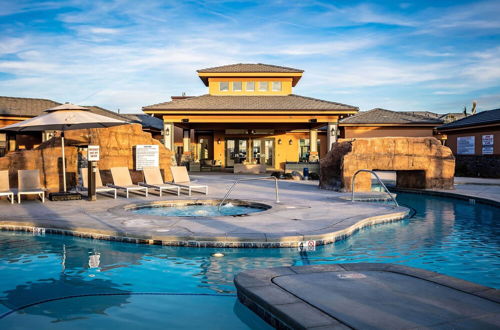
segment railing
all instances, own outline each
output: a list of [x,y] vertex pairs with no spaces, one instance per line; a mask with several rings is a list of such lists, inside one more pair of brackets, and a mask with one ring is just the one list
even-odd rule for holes
[[367,172],[373,174],[376,178],[380,184],[389,195],[393,202],[395,203],[396,207],[399,207],[399,205],[392,194],[389,191],[385,185],[376,173],[373,171],[371,170],[361,169],[357,171],[356,171],[352,179],[352,192],[351,201],[354,202],[354,195],[355,179],[357,174],[361,172]]
[[280,203],[279,199],[279,195],[278,180],[277,178],[273,176],[269,176],[269,177],[246,178],[242,179],[238,179],[233,182],[232,186],[231,186],[218,206],[218,210],[220,213],[220,208],[224,203],[227,199],[229,195],[237,184],[243,181],[259,180],[263,180],[274,179],[275,181],[275,191],[276,203]]

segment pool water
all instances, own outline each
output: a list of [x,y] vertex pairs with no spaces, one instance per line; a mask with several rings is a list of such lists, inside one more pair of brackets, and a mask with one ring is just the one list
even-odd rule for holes
[[[51,235],[40,236],[18,232],[0,232],[0,329],[108,329],[115,326],[124,329],[206,328],[225,329],[264,329],[268,327],[262,320],[237,301],[232,280],[235,274],[246,269],[296,265],[356,262],[389,262],[428,269],[500,289],[500,208],[453,199],[400,193],[397,200],[404,205],[411,205],[416,211],[415,217],[403,221],[367,228],[335,244],[319,247],[313,252],[299,252],[295,249],[236,249],[182,248],[129,244]],[[213,257],[214,252],[222,252],[226,257]]]
[[136,208],[131,210],[131,212],[142,215],[165,216],[192,217],[206,217],[229,216],[241,215],[264,211],[266,209],[244,205],[234,205],[231,203],[227,203],[219,208],[217,205],[201,205],[196,204],[179,206],[157,206]]

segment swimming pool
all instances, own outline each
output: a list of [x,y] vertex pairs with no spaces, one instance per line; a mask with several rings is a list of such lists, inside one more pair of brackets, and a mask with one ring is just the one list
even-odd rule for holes
[[[428,269],[500,289],[500,235],[499,208],[481,204],[470,204],[466,201],[439,197],[399,193],[398,200],[402,205],[411,205],[417,212],[413,218],[389,224],[385,224],[362,230],[346,240],[317,248],[314,252],[299,252],[295,249],[237,249],[181,248],[131,244],[51,235],[35,236],[19,232],[0,232],[0,271],[1,275],[0,288],[0,328],[7,329],[49,328],[54,329],[101,329],[115,327],[140,329],[205,327],[234,329],[249,328],[267,328],[266,324],[237,301],[232,281],[234,274],[246,269],[282,266],[344,262],[390,262]],[[213,257],[212,253],[221,251],[226,255],[221,258]]]

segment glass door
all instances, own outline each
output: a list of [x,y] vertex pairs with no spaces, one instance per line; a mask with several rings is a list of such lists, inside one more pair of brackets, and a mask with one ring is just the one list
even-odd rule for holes
[[226,167],[232,167],[237,164],[243,163],[247,158],[247,149],[248,141],[245,139],[226,139]]
[[269,167],[274,167],[274,139],[256,139],[252,141],[253,147],[253,159],[259,164],[264,164]]

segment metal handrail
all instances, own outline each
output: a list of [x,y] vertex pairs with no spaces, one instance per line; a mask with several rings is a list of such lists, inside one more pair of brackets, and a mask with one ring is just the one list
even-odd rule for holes
[[259,180],[274,179],[275,181],[275,189],[276,203],[280,203],[279,199],[279,195],[278,180],[277,178],[273,176],[268,176],[270,177],[265,177],[249,178],[239,179],[235,180],[225,195],[223,199],[219,204],[218,206],[218,210],[220,213],[220,208],[227,199],[229,195],[234,188],[239,182],[244,181]]
[[357,174],[361,172],[367,172],[373,174],[384,189],[389,195],[394,203],[395,203],[396,207],[399,207],[399,205],[393,196],[389,191],[388,189],[379,177],[374,171],[365,169],[361,169],[357,171],[356,171],[352,179],[352,187],[351,185],[352,191],[351,202],[354,202],[354,195],[355,179]]

